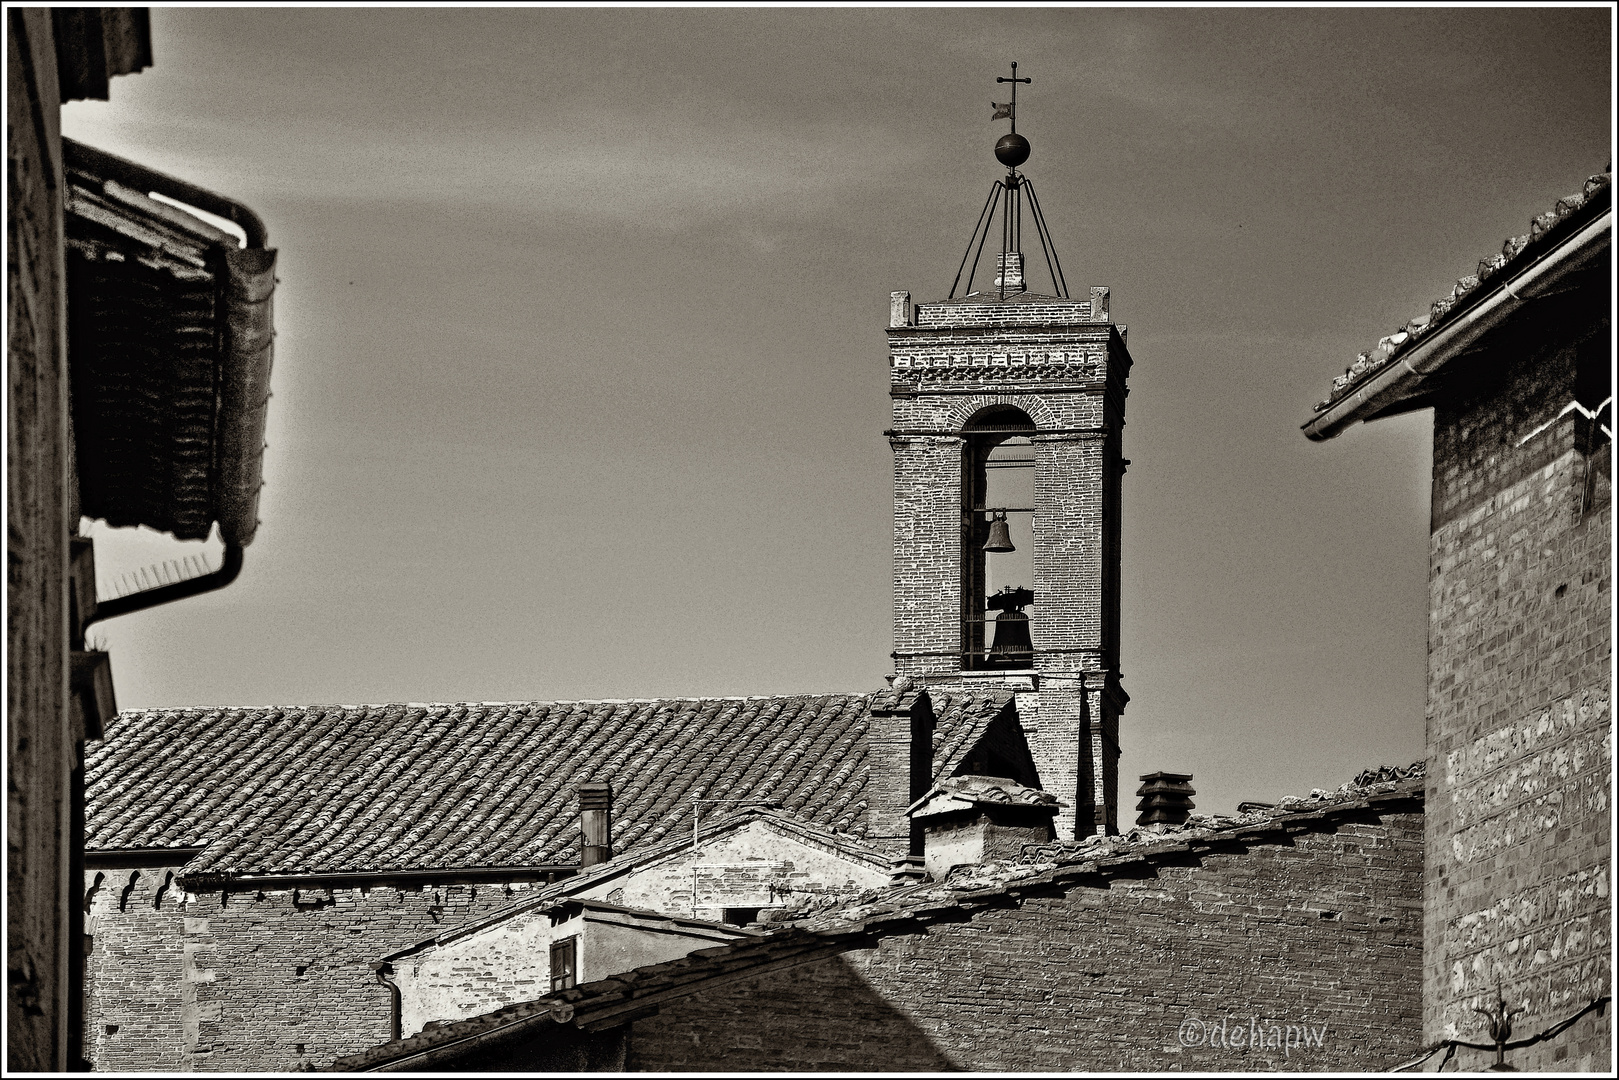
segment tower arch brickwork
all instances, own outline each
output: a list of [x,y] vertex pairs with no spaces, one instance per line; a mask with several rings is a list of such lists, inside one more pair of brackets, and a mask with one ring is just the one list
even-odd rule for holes
[[[888,330],[893,426],[887,433],[894,455],[894,661],[896,673],[929,685],[1000,683],[1018,694],[1018,709],[1044,787],[1069,805],[1056,820],[1060,836],[1117,830],[1118,721],[1126,703],[1119,663],[1120,516],[1122,489],[1124,404],[1131,361],[1123,328],[1111,323],[1107,289],[1097,288],[1088,301],[1030,294],[981,293],[951,301],[912,306],[907,293],[894,293]],[[1034,488],[1033,663],[1020,669],[977,670],[966,623],[978,601],[964,571],[973,533],[973,511],[964,498],[965,460],[975,418],[996,407],[1016,408],[1033,421]]]

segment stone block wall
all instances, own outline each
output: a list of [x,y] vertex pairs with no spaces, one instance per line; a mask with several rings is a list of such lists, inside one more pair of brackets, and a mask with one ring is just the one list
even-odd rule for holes
[[[1034,422],[1035,492],[1034,601],[1030,614],[1038,684],[1019,694],[1019,715],[1040,719],[1027,738],[1044,786],[1068,803],[1055,824],[1061,837],[1116,829],[1117,722],[1127,698],[1119,685],[1119,543],[1124,402],[1130,357],[1106,310],[1107,290],[1093,290],[1093,301],[986,304],[922,304],[909,322],[908,303],[894,302],[899,324],[889,328],[894,427],[889,434],[895,460],[894,591],[896,672],[936,684],[962,681],[964,427],[978,414],[997,405],[1018,408]],[[973,671],[974,683],[992,675]]]
[[1376,1070],[1415,1057],[1421,1041],[1422,821],[1419,813],[1390,813],[1340,825],[1335,832],[1310,833],[1124,876],[1030,892],[1003,906],[964,906],[961,920],[887,933],[868,947],[735,981],[662,1003],[657,1016],[633,1022],[628,1064],[635,1070],[1077,1071]]
[[[1544,329],[1544,341],[1474,369],[1482,373],[1435,410],[1428,731],[1429,767],[1425,1030],[1429,1039],[1456,1037],[1488,1042],[1473,1006],[1493,1002],[1498,988],[1510,1007],[1529,1010],[1514,1022],[1515,1037],[1533,1035],[1611,990],[1611,760],[1611,454],[1577,412],[1557,416],[1575,396],[1581,360],[1606,366],[1611,335],[1605,318],[1589,313]],[[1523,1069],[1602,1069],[1611,1049],[1611,1020],[1592,1016],[1552,1042],[1510,1054],[1509,1061]],[[1460,1065],[1474,1068],[1494,1058],[1463,1052]]]

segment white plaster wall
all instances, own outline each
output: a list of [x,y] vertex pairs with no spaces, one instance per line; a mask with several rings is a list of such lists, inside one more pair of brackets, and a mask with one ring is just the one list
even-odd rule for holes
[[612,903],[720,922],[725,907],[780,907],[795,895],[807,892],[845,892],[887,885],[889,872],[852,860],[829,847],[811,843],[773,827],[768,821],[756,820],[725,834],[705,840],[694,854],[690,848],[602,883],[582,895]]

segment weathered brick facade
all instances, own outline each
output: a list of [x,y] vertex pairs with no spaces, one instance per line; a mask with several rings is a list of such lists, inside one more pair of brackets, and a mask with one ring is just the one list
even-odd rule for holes
[[[1580,367],[1607,369],[1611,339],[1604,294],[1525,322],[1474,366],[1472,378],[1435,405],[1428,730],[1429,768],[1425,1034],[1487,1042],[1473,1006],[1501,991],[1511,1007],[1529,1010],[1513,1022],[1516,1038],[1543,1029],[1611,990],[1610,881],[1611,449],[1605,437],[1579,412],[1558,413],[1589,389],[1581,386]],[[1592,1015],[1556,1040],[1509,1054],[1521,1069],[1603,1069],[1611,1049],[1611,1020]],[[1463,1050],[1463,1068],[1488,1058]]]
[[[1096,288],[1087,302],[1020,294],[1002,299],[986,295],[911,308],[908,294],[895,293],[889,338],[893,406],[894,496],[894,659],[897,673],[931,685],[998,680],[1018,692],[1018,709],[1043,786],[1071,805],[1056,821],[1059,836],[1117,830],[1117,723],[1126,701],[1119,675],[1119,541],[1124,403],[1130,358],[1121,329],[1110,322],[1107,289]],[[986,416],[1025,417],[1034,449],[1034,661],[1026,673],[966,670],[964,620],[984,615],[965,585],[974,521],[964,499],[969,431]]]
[[[369,964],[388,952],[508,906],[537,883],[530,881],[353,883],[335,888],[286,886],[247,891],[186,893],[175,880],[179,867],[107,868],[90,901],[91,952],[88,1057],[97,1071],[286,1071],[327,1062],[390,1038],[391,991],[377,982]],[[124,892],[138,869],[133,889]]]
[[[963,919],[884,935],[865,948],[706,989],[661,1005],[657,1016],[634,1022],[627,1061],[631,1070],[944,1071],[1374,1070],[1411,1057],[1419,1045],[1422,817],[1407,812],[1232,853],[1213,854],[1134,877],[1030,893],[1011,904],[977,909],[965,898]],[[1290,1025],[1327,1029],[1320,1046],[1249,1048],[1249,1032]],[[1210,1046],[1206,1026],[1225,1021],[1224,1042]]]
[[1028,845],[1018,859],[965,868],[940,884],[879,892],[803,915],[769,934],[568,990],[383,1046],[336,1063],[338,1069],[506,1070],[536,1067],[685,1072],[820,1071],[1133,1071],[1376,1070],[1410,1060],[1420,1047],[1423,829],[1421,782],[1401,781],[1290,803],[1266,821],[1139,835],[1108,843]]

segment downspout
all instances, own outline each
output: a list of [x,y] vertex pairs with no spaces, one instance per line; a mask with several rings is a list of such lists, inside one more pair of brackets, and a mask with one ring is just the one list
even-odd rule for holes
[[222,588],[234,581],[239,574],[243,563],[243,548],[238,544],[226,543],[224,551],[224,560],[220,569],[212,573],[137,592],[126,596],[98,602],[84,624],[87,627],[98,621],[139,611]]
[[384,960],[368,964],[374,972],[378,983],[389,988],[391,995],[390,1018],[390,1032],[389,1041],[398,1043],[402,1038],[402,990],[397,984],[389,980],[387,976],[394,974],[393,966]]
[[1561,268],[1612,229],[1612,211],[1610,207],[1569,239],[1513,277],[1494,286],[1494,292],[1433,335],[1387,365],[1383,370],[1301,427],[1311,440],[1322,441],[1334,437],[1358,419],[1360,413],[1378,398],[1397,390],[1401,382],[1421,382],[1513,311],[1534,297],[1526,293],[1531,286],[1556,282]]

